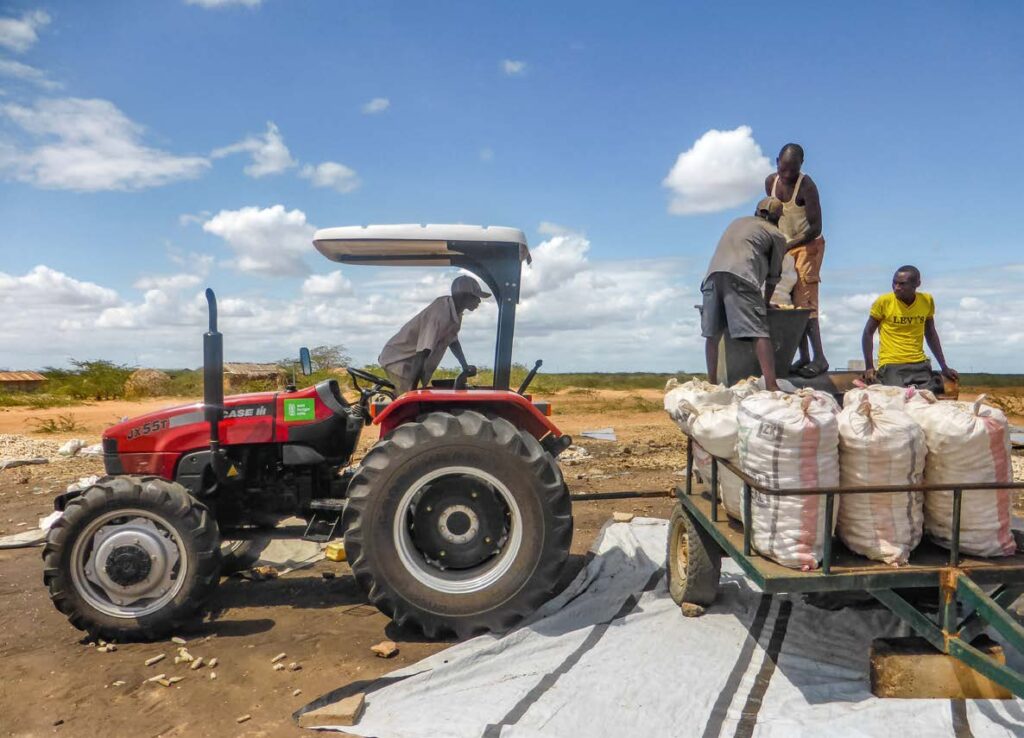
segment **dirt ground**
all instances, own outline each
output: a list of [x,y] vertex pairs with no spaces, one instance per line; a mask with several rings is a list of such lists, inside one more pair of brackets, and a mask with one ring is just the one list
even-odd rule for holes
[[[146,644],[118,644],[116,652],[100,653],[53,608],[42,585],[40,548],[0,550],[0,736],[285,736],[309,734],[295,726],[290,714],[316,697],[355,680],[372,679],[444,649],[449,643],[426,641],[414,633],[400,631],[365,601],[346,564],[326,561],[275,580],[256,582],[235,578],[224,579],[211,604],[211,614],[179,633],[193,655],[219,659],[213,682],[206,667],[194,672],[172,662],[178,646],[170,641]],[[668,490],[682,478],[685,440],[660,409],[661,391],[571,391],[554,395],[555,420],[589,455],[561,465],[572,493]],[[0,471],[0,535],[27,531],[52,510],[51,497],[82,476],[103,473],[100,459],[57,457],[59,443],[72,437],[96,444],[103,429],[122,418],[177,404],[167,398],[142,402],[111,401],[60,409],[0,408],[0,459],[27,437],[46,451],[51,463]],[[574,553],[563,579],[567,583],[583,563],[583,555],[614,510],[667,518],[672,499],[660,498],[574,503]],[[79,430],[54,434],[31,433],[39,420],[72,414]],[[369,647],[386,638],[397,642],[400,652],[388,661],[374,656]],[[609,427],[617,432],[615,443],[581,438],[581,431]],[[303,667],[297,671],[273,671],[271,660],[281,652]],[[161,672],[186,678],[169,689],[144,680]],[[144,661],[163,652],[168,658],[151,668]],[[361,451],[376,438],[372,427],[363,436]],[[251,719],[239,725],[235,718],[249,714]]]

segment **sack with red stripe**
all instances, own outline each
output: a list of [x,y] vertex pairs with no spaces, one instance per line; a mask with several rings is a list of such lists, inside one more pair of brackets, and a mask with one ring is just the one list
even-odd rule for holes
[[[738,449],[742,471],[766,487],[784,490],[812,489],[839,486],[837,405],[829,394],[801,389],[798,393],[760,392],[741,400],[738,412]],[[755,490],[752,495],[752,544],[759,552],[785,566],[807,570],[820,566],[825,536],[830,535],[834,520],[826,525],[824,495],[784,496],[766,494]]]
[[[907,403],[906,410],[924,431],[928,449],[924,481],[929,485],[991,482],[1007,483],[1012,481],[1009,431],[1007,419],[999,409],[983,404],[983,394],[974,403],[936,400],[918,396]],[[1016,548],[1011,529],[1012,491],[1008,489],[963,491],[961,510],[960,549],[963,553],[986,557],[1012,555]],[[924,507],[926,533],[941,546],[950,547],[952,541],[953,491],[926,492]]]

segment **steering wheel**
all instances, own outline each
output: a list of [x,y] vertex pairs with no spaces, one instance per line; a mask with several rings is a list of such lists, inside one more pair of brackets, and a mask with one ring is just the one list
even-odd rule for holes
[[387,379],[378,376],[366,371],[350,367],[347,367],[347,373],[355,379],[361,379],[378,386],[388,388],[393,390],[396,389],[395,385]]

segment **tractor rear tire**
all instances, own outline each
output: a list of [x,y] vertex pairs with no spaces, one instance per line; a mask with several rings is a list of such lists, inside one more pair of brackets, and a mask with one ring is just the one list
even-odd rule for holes
[[166,636],[197,613],[218,583],[220,570],[219,537],[217,523],[206,507],[193,498],[182,485],[156,477],[116,476],[103,478],[69,503],[49,531],[43,550],[44,580],[54,604],[75,627],[97,637],[118,641],[151,640]]
[[344,515],[345,547],[354,575],[372,603],[402,627],[413,626],[432,639],[452,633],[463,639],[485,631],[505,632],[542,605],[553,593],[569,552],[572,536],[571,502],[557,463],[534,438],[501,418],[489,418],[473,410],[459,413],[435,412],[399,427],[369,451],[353,478]]
[[674,602],[681,606],[685,603],[707,607],[716,600],[719,589],[722,550],[717,543],[677,501],[670,517],[666,559],[669,578],[669,592]]

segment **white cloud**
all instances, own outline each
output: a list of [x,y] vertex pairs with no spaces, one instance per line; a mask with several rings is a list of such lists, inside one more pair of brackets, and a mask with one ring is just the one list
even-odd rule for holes
[[252,163],[244,168],[245,173],[251,177],[258,178],[268,175],[279,174],[296,165],[296,161],[292,157],[277,126],[272,122],[268,122],[266,132],[261,136],[250,136],[237,143],[214,150],[210,156],[215,159],[238,153],[251,153]]
[[178,274],[162,276],[152,276],[139,278],[133,285],[134,288],[145,291],[146,290],[156,289],[164,291],[175,291],[195,287],[202,283],[203,277],[196,274],[183,274]]
[[571,234],[573,231],[566,227],[556,223],[548,221],[541,221],[537,229],[538,233],[542,235],[557,236],[563,236]]
[[15,52],[24,52],[38,41],[38,30],[50,23],[51,19],[47,13],[39,10],[24,13],[20,18],[5,17],[0,19],[0,45]]
[[52,90],[60,87],[60,84],[48,78],[45,72],[34,67],[12,60],[8,60],[0,59],[0,76],[22,80],[36,85],[44,89]]
[[661,184],[672,191],[669,213],[681,215],[718,212],[738,206],[755,198],[763,188],[764,179],[772,170],[772,165],[752,136],[752,129],[748,126],[742,126],[730,131],[708,130],[689,149],[681,154]]
[[300,176],[309,180],[314,186],[332,188],[343,194],[351,193],[360,187],[361,183],[356,171],[340,163],[328,161],[315,166],[307,165],[303,167]]
[[200,176],[210,166],[207,158],[192,156],[178,156],[145,146],[142,142],[144,127],[131,120],[110,101],[99,99],[62,98],[41,100],[33,107],[11,104],[0,107],[0,114],[8,118],[32,138],[49,140],[34,148],[19,148],[8,145],[0,157],[0,169],[6,169],[9,176],[45,189],[67,189],[81,191],[136,190]]
[[[6,304],[9,310],[16,310],[19,305],[38,303],[66,307],[76,307],[105,306],[115,304],[118,299],[115,291],[90,282],[77,280],[61,272],[43,265],[38,265],[23,276],[17,277],[0,272],[0,304]],[[10,315],[7,309],[4,314]]]
[[236,6],[250,7],[251,8],[257,7],[261,4],[262,0],[185,0],[186,4],[193,5],[209,9],[217,9]]
[[302,285],[302,293],[309,296],[342,295],[353,293],[353,286],[350,280],[344,276],[341,270],[335,270],[325,275],[315,274],[308,277]]
[[501,69],[506,76],[520,76],[526,73],[527,63],[524,61],[518,60],[504,59],[501,63]]
[[267,208],[247,207],[235,211],[223,210],[203,224],[203,230],[223,238],[236,254],[235,268],[243,272],[273,276],[293,276],[308,274],[308,268],[303,259],[304,255],[312,251],[312,238],[315,228],[306,221],[306,214],[296,209],[287,212],[282,204]]
[[390,100],[385,97],[376,97],[364,104],[361,108],[362,113],[367,114],[375,114],[383,112],[390,107]]

